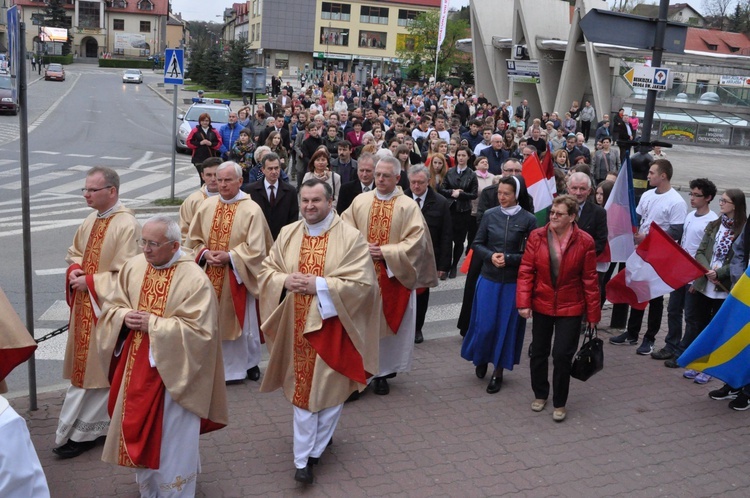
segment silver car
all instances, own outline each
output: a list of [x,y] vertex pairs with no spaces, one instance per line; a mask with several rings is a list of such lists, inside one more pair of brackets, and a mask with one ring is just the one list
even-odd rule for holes
[[141,71],[137,69],[127,69],[123,72],[122,79],[122,83],[137,83],[139,84],[143,82],[143,76]]

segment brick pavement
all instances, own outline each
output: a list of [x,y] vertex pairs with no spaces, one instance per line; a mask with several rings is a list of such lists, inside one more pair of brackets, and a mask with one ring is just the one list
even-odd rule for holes
[[[716,379],[703,387],[681,378],[682,370],[665,369],[660,361],[635,355],[635,347],[605,345],[605,369],[587,382],[572,381],[567,420],[559,425],[551,420],[551,404],[539,414],[530,411],[531,393],[527,358],[512,372],[506,374],[502,390],[496,395],[485,394],[486,380],[476,379],[472,365],[459,357],[460,337],[431,339],[426,331],[426,342],[416,347],[414,370],[391,381],[391,394],[382,398],[367,392],[358,402],[347,404],[331,445],[316,468],[316,483],[306,488],[293,480],[291,406],[279,393],[259,394],[255,383],[228,387],[231,426],[201,438],[202,471],[198,483],[198,496],[211,498],[255,496],[403,496],[407,497],[542,496],[602,497],[613,496],[747,496],[749,455],[743,442],[750,433],[747,413],[728,410],[727,402],[708,399],[707,392],[721,385]],[[27,398],[11,400],[18,411],[27,416],[31,433],[54,497],[137,497],[133,471],[100,462],[99,448],[73,460],[58,460],[51,452],[63,391],[41,394],[38,411],[26,414]],[[528,326],[525,344],[531,340]]]

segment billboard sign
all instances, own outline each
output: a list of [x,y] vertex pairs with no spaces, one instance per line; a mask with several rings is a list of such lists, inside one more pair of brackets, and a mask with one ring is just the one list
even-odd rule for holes
[[39,37],[42,42],[59,42],[63,43],[67,42],[68,36],[68,30],[64,28],[58,28],[43,26],[40,31]]
[[115,33],[114,49],[129,50],[135,49],[142,50],[148,49],[149,45],[146,41],[145,35],[133,33]]

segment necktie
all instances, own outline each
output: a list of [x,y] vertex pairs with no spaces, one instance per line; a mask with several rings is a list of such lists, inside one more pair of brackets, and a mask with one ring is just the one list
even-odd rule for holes
[[420,208],[421,210],[421,203],[422,199],[419,197],[418,196],[415,200],[418,205]]
[[275,191],[274,193],[275,186],[271,185],[269,187],[270,191],[270,196],[269,201],[270,199],[270,204],[273,208],[275,205],[276,200]]
[[363,192],[368,192],[370,191],[370,187],[369,186],[366,186],[363,188]]

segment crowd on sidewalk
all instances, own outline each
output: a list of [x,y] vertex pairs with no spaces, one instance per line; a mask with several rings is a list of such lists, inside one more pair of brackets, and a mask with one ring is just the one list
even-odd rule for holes
[[[608,242],[607,203],[626,151],[616,141],[636,138],[638,117],[598,115],[590,102],[573,102],[567,112],[533,112],[527,101],[493,103],[470,87],[371,80],[360,86],[342,74],[329,73],[299,92],[279,81],[263,109],[240,108],[217,133],[206,113],[187,139],[201,184],[181,205],[179,222],[160,215],[141,225],[119,198],[120,176],[110,167],[91,168],[84,179],[83,196],[92,211],[79,228],[67,253],[67,301],[71,311],[63,377],[71,380],[60,415],[55,452],[60,458],[75,458],[104,440],[103,460],[134,469],[142,496],[161,496],[165,489],[194,495],[199,471],[198,436],[233,423],[226,402],[226,385],[260,381],[260,392],[282,391],[293,407],[294,480],[312,485],[315,467],[330,444],[345,403],[355,401],[366,388],[381,396],[398,387],[397,374],[411,370],[415,344],[423,343],[430,288],[467,273],[458,328],[463,340],[460,353],[483,379],[493,366],[486,393],[500,393],[504,377],[521,361],[526,320],[531,319],[531,411],[543,412],[551,396],[553,421],[566,420],[572,364],[583,329],[593,329],[600,323],[606,285],[617,267],[603,256]],[[748,264],[745,194],[736,188],[719,193],[709,178],[690,181],[690,211],[670,184],[675,167],[658,148],[650,152],[647,179],[636,201],[640,225],[633,243],[642,243],[653,221],[706,268],[703,276],[669,294],[666,346],[654,350],[663,312],[663,295],[650,300],[646,333],[638,346],[644,311],[630,308],[626,330],[608,341],[614,345],[638,345],[636,352],[678,367],[679,358],[707,326]],[[523,168],[551,159],[558,194],[544,211]],[[739,411],[750,407],[750,386],[724,386],[708,393]],[[623,328],[628,306],[617,305],[610,328]],[[708,373],[687,369],[683,376],[703,385],[712,379]],[[265,372],[259,368],[264,349],[271,355]],[[18,349],[18,343],[0,344],[0,351]],[[709,208],[716,199],[719,215]]]

